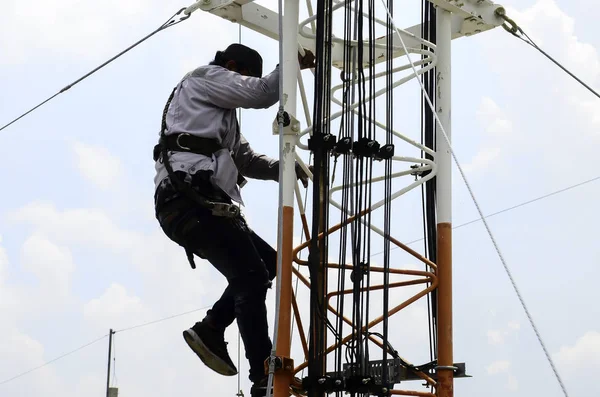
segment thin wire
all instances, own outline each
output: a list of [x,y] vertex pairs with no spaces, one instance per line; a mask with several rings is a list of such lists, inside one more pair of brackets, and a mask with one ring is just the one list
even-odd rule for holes
[[[103,336],[78,348],[73,350],[47,362],[39,366],[19,374],[13,377],[0,382],[0,385],[7,383],[11,381],[27,374],[59,360],[95,343],[103,339],[109,335],[107,334]],[[210,305],[204,307],[166,317],[129,327],[114,331],[113,335],[119,332],[123,332],[143,327],[165,321],[171,319],[189,314],[210,308]],[[113,382],[115,377],[116,368],[113,368]]]
[[59,360],[83,349],[102,340],[108,336],[108,333],[99,338],[92,341],[73,350],[60,356],[53,359],[41,365],[21,373],[17,375],[5,380],[0,383],[2,385],[32,372],[46,366]]
[[114,331],[114,333],[124,332],[127,331],[147,326],[148,325],[155,324],[161,322],[178,317],[182,316],[196,312],[210,308],[211,307],[210,305],[204,307],[185,312],[166,317],[148,322],[129,327]]
[[[241,372],[240,368],[241,356],[241,333],[238,328],[238,338],[237,365],[238,369],[237,380],[237,397],[243,394],[241,390]],[[238,123],[240,134],[242,130],[242,108],[238,108]],[[242,26],[238,24],[238,43],[241,44],[242,42]]]
[[512,275],[489,226],[477,201],[469,183],[453,149],[450,140],[428,95],[420,79],[408,51],[403,39],[385,3],[385,0],[382,0],[382,3],[393,24],[400,41],[419,84],[431,109],[438,124],[461,176],[466,186],[495,249],[506,272],[529,321],[549,363],[560,386],[565,396],[568,397],[568,393],[538,330]]
[[237,396],[243,395],[241,388],[241,379],[240,375],[241,371],[240,367],[241,363],[241,334],[242,333],[238,332],[238,378],[237,376],[238,385],[237,387],[238,391]]
[[[600,179],[600,176],[569,186],[547,194],[530,200],[498,211],[486,216],[485,218],[489,218],[518,208],[564,192],[584,185],[598,180]],[[474,223],[482,220],[482,218],[479,218],[460,224],[451,228],[454,230]],[[422,238],[405,243],[409,245],[425,240]],[[385,253],[382,251],[372,255],[374,256],[379,255]],[[393,250],[400,248],[396,246],[390,249]]]
[[63,88],[58,92],[13,120],[0,128],[0,132],[3,130],[43,105],[56,97],[60,94],[68,90],[80,82],[93,74],[129,51],[154,35],[159,32],[177,24],[189,18],[191,14],[181,17],[179,21],[174,21],[173,18],[182,13],[187,8],[183,8],[174,14],[164,23],[160,27],[149,34],[113,57],[67,86]]
[[[297,291],[300,277],[296,276],[295,284],[294,289],[294,296],[297,296]],[[306,189],[305,192],[305,196],[304,198],[302,211],[305,212],[306,208],[308,189]],[[295,316],[292,316],[292,317],[291,331],[293,335],[295,323]],[[301,243],[303,243],[304,235],[304,227],[302,227],[302,229],[300,239]],[[299,259],[302,259],[302,250],[299,254]],[[312,157],[312,152],[309,156],[309,164]],[[300,269],[300,265],[297,265],[296,269],[299,271]],[[304,373],[304,368],[303,371]]]
[[539,47],[520,27],[516,27],[517,30],[527,38],[525,39],[513,31],[509,31],[511,34],[536,49],[550,60],[573,78],[597,97],[600,98],[600,94],[579,78],[551,56]]

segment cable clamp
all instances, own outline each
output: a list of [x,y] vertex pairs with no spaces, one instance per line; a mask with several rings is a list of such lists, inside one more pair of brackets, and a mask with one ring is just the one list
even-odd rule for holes
[[290,358],[281,356],[270,356],[264,363],[265,372],[268,374],[274,373],[282,371],[292,373],[294,369],[294,360]]
[[321,148],[325,151],[330,151],[336,149],[336,145],[337,137],[329,133],[324,135],[315,130],[312,137],[308,139],[308,146],[309,150],[314,152],[316,149]]
[[435,367],[436,371],[439,370],[448,370],[457,371],[458,369],[458,367],[454,366],[437,366]]
[[183,21],[191,17],[191,12],[188,12],[189,7],[183,7],[174,15],[177,16],[178,16],[182,14],[183,13],[184,15],[180,17],[179,21]]
[[211,211],[213,215],[222,217],[233,218],[240,216],[240,210],[238,206],[232,204],[220,203],[212,203],[209,204]]
[[376,160],[388,160],[392,158],[394,156],[395,152],[395,146],[392,144],[388,144],[381,147],[375,157]]
[[379,153],[380,145],[377,141],[366,137],[361,137],[358,141],[354,142],[353,147],[353,154],[357,157],[375,157]]
[[504,7],[500,7],[495,10],[496,15],[501,18],[505,21],[502,26],[505,30],[515,36],[519,37],[519,33],[522,33],[522,29],[518,26],[516,22],[507,16],[506,11]]
[[280,127],[283,127],[283,135],[297,135],[300,130],[300,123],[295,117],[291,115],[282,108],[281,107],[277,114],[272,126],[274,135],[278,135]]
[[346,154],[350,152],[352,148],[352,138],[350,137],[343,137],[339,139],[339,141],[334,145],[333,150],[333,151],[336,155],[345,154]]

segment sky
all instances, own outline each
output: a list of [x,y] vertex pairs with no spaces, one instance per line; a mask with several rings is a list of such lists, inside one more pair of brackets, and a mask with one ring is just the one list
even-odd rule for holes
[[[120,329],[114,336],[114,383],[123,397],[146,397],[203,393],[233,396],[238,390],[238,378],[224,378],[205,368],[184,343],[180,333],[203,317],[205,308],[217,300],[226,282],[209,264],[198,260],[197,270],[190,269],[183,251],[163,235],[153,215],[154,165],[150,155],[157,138],[163,106],[173,86],[188,70],[210,61],[216,51],[238,40],[238,26],[198,10],[188,21],[161,33],[1,133],[0,164],[4,176],[0,214],[0,396],[104,396],[106,381],[107,338],[11,381],[5,381]],[[536,51],[500,29],[453,41],[452,88],[452,145],[484,214],[489,214],[599,176],[600,101]],[[600,182],[593,182],[490,218],[489,225],[570,396],[600,395],[600,385],[594,381],[600,362],[600,318],[597,314],[600,249],[596,241]],[[162,24],[168,16],[187,4],[146,1],[4,1],[0,24],[0,125],[5,123],[73,81]],[[456,380],[456,396],[562,396],[557,382],[481,221],[454,230],[454,361],[465,362],[472,378]],[[588,3],[582,0],[504,1],[510,15],[537,43],[594,88],[600,88],[600,31]],[[429,360],[426,307],[423,299],[391,320],[393,347],[412,363],[421,364]],[[246,216],[253,229],[267,241],[276,245],[277,183],[252,180],[243,190]],[[243,110],[242,130],[256,151],[277,156],[278,139],[270,130],[277,106],[262,110]],[[393,235],[405,243],[422,237],[420,193],[417,189],[394,201]],[[419,86],[414,80],[395,90],[395,127],[411,138],[419,140]],[[453,164],[453,221],[456,226],[478,218],[477,211],[456,168]],[[241,42],[255,47],[263,56],[266,71],[278,64],[278,43],[243,28]],[[420,2],[412,1],[396,16],[400,28],[419,23]],[[422,265],[395,249],[392,260],[399,268],[422,269]],[[226,331],[231,355],[237,362],[238,334],[235,324]],[[248,393],[247,366],[241,349],[241,387]],[[274,317],[274,289],[267,296],[271,331]],[[413,291],[393,291],[392,302],[404,300]],[[198,309],[202,310],[136,328],[128,328]],[[296,363],[302,359],[296,338],[292,349]],[[295,242],[301,242],[299,218],[295,219]],[[262,0],[261,4],[276,10],[277,2]],[[304,72],[308,90],[312,90],[310,72]],[[300,288],[298,294],[301,305],[308,293]],[[372,257],[373,264],[383,264],[382,255]],[[410,246],[422,252],[422,242]],[[418,383],[400,386],[419,389]]]

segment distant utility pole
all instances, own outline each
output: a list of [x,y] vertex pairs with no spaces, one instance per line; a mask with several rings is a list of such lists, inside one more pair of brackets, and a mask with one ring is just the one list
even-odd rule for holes
[[111,328],[109,332],[109,337],[108,358],[108,365],[107,374],[106,393],[106,397],[111,397],[110,394],[110,372],[111,368],[112,348],[112,342],[113,334],[115,333],[112,328]]

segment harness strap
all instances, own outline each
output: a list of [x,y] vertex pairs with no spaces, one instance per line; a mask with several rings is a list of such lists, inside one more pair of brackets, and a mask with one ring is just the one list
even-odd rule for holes
[[[215,216],[234,217],[238,216],[240,212],[238,207],[234,205],[222,203],[217,203],[207,200],[191,188],[191,186],[178,178],[174,175],[174,171],[169,161],[168,153],[170,149],[169,146],[174,144],[185,150],[174,149],[178,151],[191,151],[192,146],[183,147],[182,145],[194,145],[195,150],[199,148],[199,141],[189,138],[196,138],[211,141],[215,144],[214,140],[192,136],[188,134],[174,134],[175,138],[170,138],[164,133],[167,129],[166,120],[168,109],[176,91],[177,87],[175,87],[169,97],[163,111],[162,121],[159,144],[154,147],[155,162],[158,158],[157,151],[162,157],[162,161],[175,188],[192,199],[200,205],[211,210]],[[196,268],[193,255],[193,250],[184,246],[190,264],[193,269]],[[210,144],[201,150],[207,150],[207,151],[215,147]],[[185,137],[186,141],[181,140]]]
[[177,134],[173,134],[161,136],[159,143],[155,146],[153,155],[154,161],[157,161],[161,152],[161,145],[166,145],[168,151],[172,151],[189,152],[210,157],[216,152],[223,148],[214,139],[199,137],[185,133],[179,133]]

